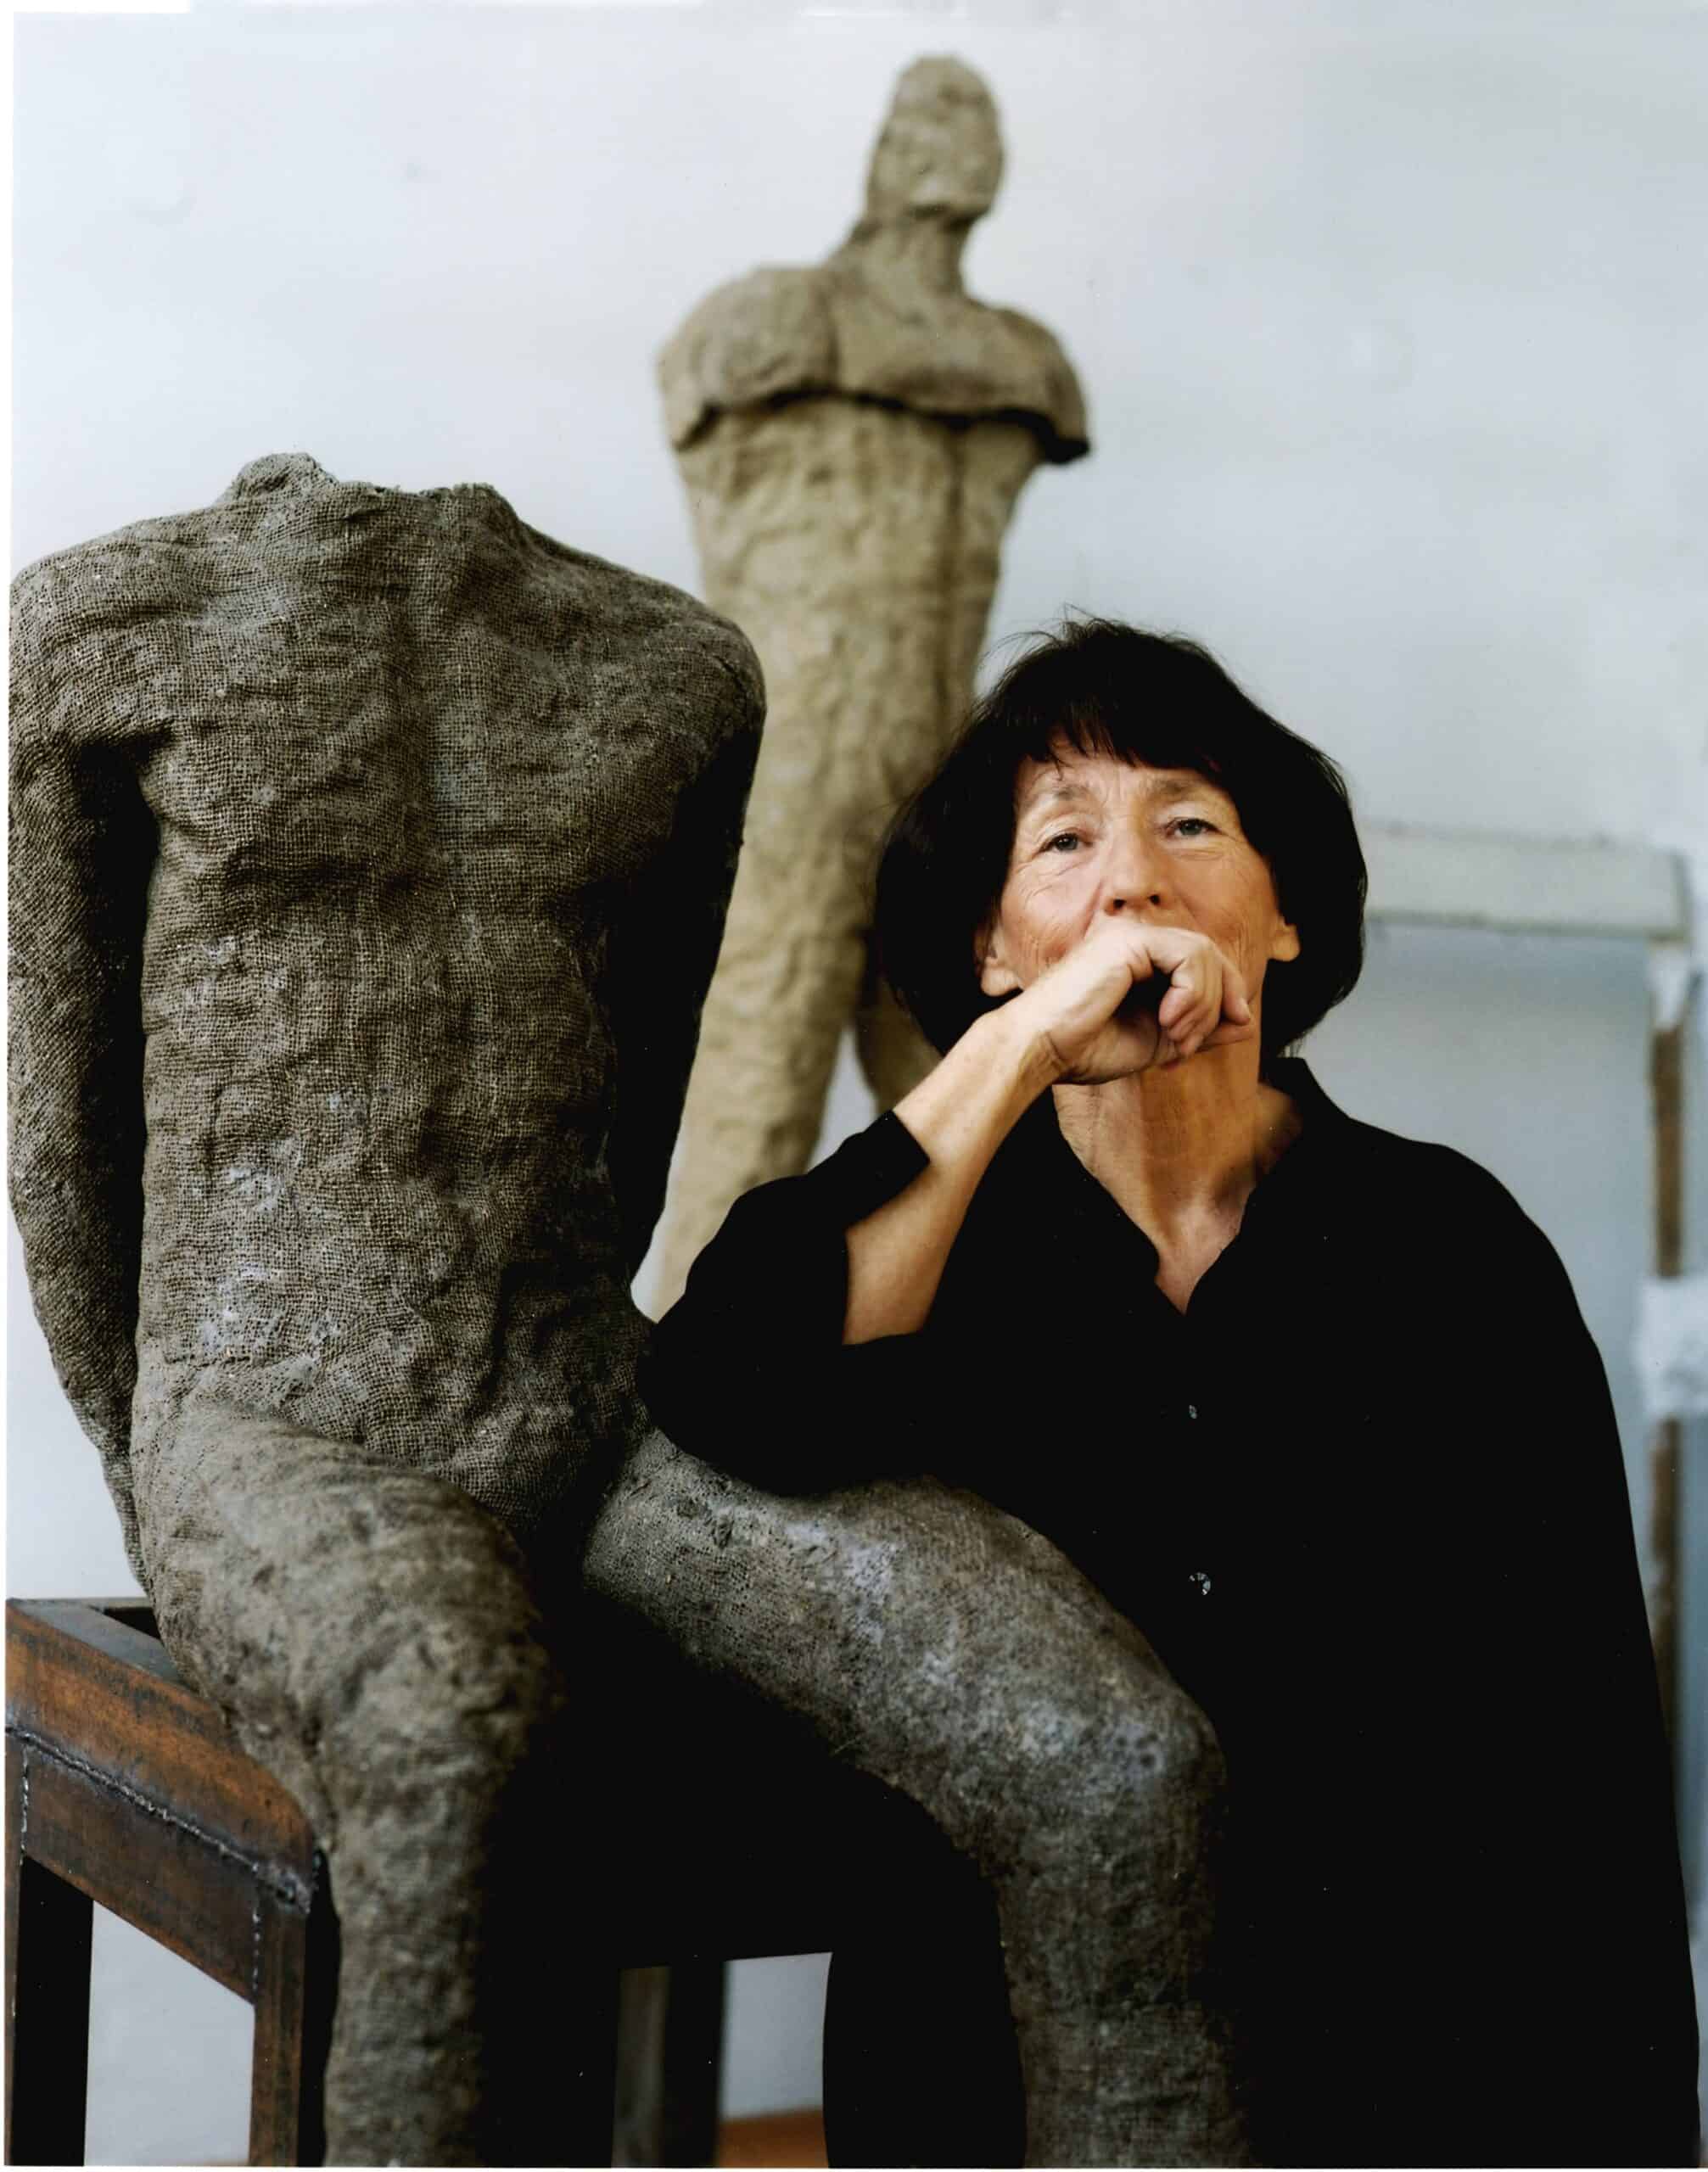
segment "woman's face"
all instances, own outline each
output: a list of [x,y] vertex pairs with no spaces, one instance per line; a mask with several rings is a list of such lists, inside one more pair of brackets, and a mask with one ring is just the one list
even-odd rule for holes
[[1246,837],[1233,800],[1198,771],[1157,768],[1062,747],[1051,763],[1025,762],[1016,781],[1016,824],[1007,876],[995,915],[981,943],[980,979],[984,994],[1000,996],[1025,987],[1083,939],[1100,914],[1125,913],[1151,924],[1191,928],[1207,936],[1239,967],[1255,1010],[1267,965],[1299,955],[1298,932],[1280,913],[1268,865]]

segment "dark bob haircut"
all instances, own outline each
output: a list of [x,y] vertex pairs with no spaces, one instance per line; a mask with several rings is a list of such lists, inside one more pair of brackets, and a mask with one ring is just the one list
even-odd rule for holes
[[875,913],[880,962],[893,989],[934,1046],[945,1052],[979,1015],[998,1005],[978,988],[974,949],[1005,887],[1014,826],[1016,785],[1023,760],[1049,761],[1059,747],[1203,774],[1233,798],[1247,838],[1269,865],[1282,913],[1299,930],[1300,957],[1268,966],[1263,993],[1263,1064],[1293,1048],[1355,986],[1363,964],[1366,870],[1341,770],[1330,758],[1258,708],[1201,646],[1182,637],[1145,632],[1109,619],[1072,619],[1017,658],[980,703],[939,770],[891,824],[878,869]]

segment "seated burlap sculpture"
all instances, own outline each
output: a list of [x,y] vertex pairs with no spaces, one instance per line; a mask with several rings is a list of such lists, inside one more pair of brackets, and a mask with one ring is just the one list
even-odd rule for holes
[[331,2162],[541,2162],[572,2026],[552,2005],[540,1850],[577,1870],[578,1802],[602,1783],[571,1734],[578,1571],[698,1662],[785,1708],[843,1760],[911,1797],[994,1882],[1003,1923],[1036,2163],[1230,2161],[1238,2150],[1219,2047],[1179,1999],[1207,1929],[1202,1866],[1219,1773],[1211,1732],[1133,1632],[1050,1546],[991,1508],[925,1483],[787,1503],[709,1471],[649,1430],[631,1385],[642,1322],[627,1293],[657,1212],[725,907],[761,711],[759,679],[742,636],[683,595],[551,542],[479,487],[408,494],[339,483],[294,456],[258,461],[209,509],[143,523],[39,563],[14,584],[11,920],[13,1190],[36,1307],[71,1402],[102,1453],[131,1555],[176,1660],[310,1810],[331,1862],[343,1947],[326,2116]]

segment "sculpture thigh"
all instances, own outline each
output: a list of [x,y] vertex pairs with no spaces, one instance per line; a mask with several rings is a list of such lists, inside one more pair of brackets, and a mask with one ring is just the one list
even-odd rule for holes
[[1000,542],[1018,492],[1039,457],[1033,432],[1008,421],[960,425],[844,397],[799,399],[769,411],[724,414],[681,455],[709,602],[752,640],[764,670],[768,708],[722,946],[704,1010],[684,1115],[654,1307],[666,1307],[735,1199],[756,1184],[806,1167],[820,1131],[828,1083],[843,1030],[855,1023],[863,1070],[883,1106],[901,1097],[936,1059],[893,999],[880,996],[868,957],[873,870],[884,826],[933,770],[965,717],[1000,563]]
[[524,2050],[542,2025],[538,1973],[522,1961],[545,1934],[524,1872],[541,1860],[530,1831],[556,1797],[542,1779],[564,1699],[514,1542],[484,1510],[445,1481],[216,1400],[193,1400],[137,1476],[142,1543],[163,1639],[188,1674],[229,1714],[244,1746],[298,1794],[328,1854],[341,1939],[338,1999],[325,2094],[328,2163],[424,2164],[538,2161],[535,2096],[561,2096],[557,2066]]
[[591,1587],[645,1615],[699,1665],[737,1678],[809,1721],[831,1752],[912,1798],[995,1888],[1028,2101],[1028,2163],[1034,2164],[1235,2164],[1247,2162],[1212,1962],[1215,1846],[1223,1773],[1213,1730],[1134,1630],[1048,1541],[983,1501],[926,1482],[876,1485],[812,1501],[777,1499],[714,1471],[654,1432],[631,1457],[594,1523],[585,1562]]

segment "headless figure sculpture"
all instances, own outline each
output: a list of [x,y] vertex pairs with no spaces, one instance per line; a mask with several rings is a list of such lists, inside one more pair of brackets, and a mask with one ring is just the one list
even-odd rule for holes
[[680,594],[551,542],[485,489],[401,493],[344,484],[300,457],[256,462],[211,508],[137,526],[39,563],[14,583],[11,900],[13,1190],[37,1309],[70,1398],[102,1453],[132,1560],[176,1661],[308,1809],[330,1863],[343,1950],[326,2103],[329,2162],[552,2162],[581,2018],[552,2002],[553,1892],[572,1910],[598,1889],[599,1746],[569,1731],[604,1653],[574,1641],[581,1580],[704,1668],[766,1699],[842,1761],[910,1798],[993,1884],[1005,1938],[1035,2164],[1234,2163],[1241,2148],[1220,2029],[1203,1998],[1220,1760],[1209,1727],[1133,1631],[1050,1545],[995,1509],[925,1481],[789,1503],[712,1472],[649,1429],[632,1386],[642,1321],[626,1294],[656,1217],[731,874],[761,707],[751,652],[733,629]]
[[869,948],[871,877],[883,824],[934,769],[968,709],[1007,523],[1020,490],[1039,461],[1069,461],[1086,451],[1084,404],[1058,343],[1031,319],[971,299],[960,268],[971,228],[993,205],[1003,162],[994,107],[981,79],[958,61],[931,58],[905,70],[874,149],[863,214],[848,240],[820,266],[761,270],[714,293],[692,313],[660,358],[667,423],[687,488],[708,601],[753,639],[766,677],[767,718],[725,939],[703,1018],[652,1302],[666,1308],[734,1199],[757,1184],[808,1166],[841,1037],[852,1022],[864,1074],[882,1107],[903,1096],[935,1059],[882,986]]
[[521,1549],[580,1519],[646,1425],[631,1386],[641,1323],[627,1291],[658,1210],[701,996],[714,953],[763,706],[748,645],[692,600],[535,535],[490,490],[399,493],[342,483],[299,456],[254,462],[213,507],[131,528],[30,568],[14,589],[11,1178],[36,1304],[70,1400],[102,1452],[131,1555],[173,1655],[308,1809],[330,1859],[342,1934],[341,1984],[328,2085],[328,2144],[337,2161],[462,2162],[529,2155],[512,2058],[531,1998],[497,1999],[484,1967],[526,1939],[527,1766],[564,1701]]

